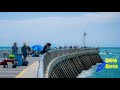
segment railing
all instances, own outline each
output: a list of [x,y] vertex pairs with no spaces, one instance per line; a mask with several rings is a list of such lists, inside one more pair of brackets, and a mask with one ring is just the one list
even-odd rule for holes
[[46,70],[50,62],[57,57],[61,57],[60,56],[73,54],[81,52],[87,52],[85,53],[89,52],[87,53],[97,51],[97,52],[99,51],[95,48],[81,48],[77,49],[62,49],[50,51],[42,56],[40,66],[41,64],[40,69],[39,71],[41,71],[42,68],[43,72],[41,72],[43,73],[39,72],[40,74],[44,74],[44,75],[39,75],[39,78],[43,78],[41,76],[43,76],[44,78],[45,72],[46,74]]
[[[12,54],[12,49],[10,48],[8,49],[1,49],[0,52],[0,58],[2,58],[6,55],[3,54]],[[18,48],[18,54],[21,54],[21,48]]]

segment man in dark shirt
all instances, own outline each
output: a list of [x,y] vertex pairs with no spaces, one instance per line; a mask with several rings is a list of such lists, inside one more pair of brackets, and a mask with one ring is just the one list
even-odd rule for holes
[[24,58],[24,60],[26,60],[27,54],[27,49],[28,49],[26,45],[26,43],[24,43],[23,47],[21,49],[22,54]]
[[18,53],[18,47],[16,42],[14,42],[14,45],[12,47],[12,54],[15,55],[15,58]]
[[51,44],[49,43],[47,43],[44,47],[42,51],[42,55],[43,54],[49,51],[50,49]]
[[28,46],[27,45],[27,49],[28,53],[27,51],[28,55],[29,56],[31,52],[31,48]]

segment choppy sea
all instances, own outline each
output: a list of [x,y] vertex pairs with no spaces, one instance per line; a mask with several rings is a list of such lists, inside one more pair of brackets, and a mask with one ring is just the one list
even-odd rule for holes
[[[99,56],[100,54],[100,56],[103,60],[104,62],[106,58],[111,58],[109,59],[114,58],[116,58],[118,62],[117,63],[113,63],[113,65],[118,65],[118,68],[110,68],[108,69],[105,67],[101,70],[97,72],[96,71],[98,67],[100,64],[100,63],[97,64],[93,66],[88,70],[85,70],[81,72],[83,73],[79,74],[78,78],[120,78],[120,48],[114,47],[109,48],[111,47],[108,48],[107,46],[106,48],[102,48],[98,49],[100,50]],[[109,53],[106,53],[107,52]]]

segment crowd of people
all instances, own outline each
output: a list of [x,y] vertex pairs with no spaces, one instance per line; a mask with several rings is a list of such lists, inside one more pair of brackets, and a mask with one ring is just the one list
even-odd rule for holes
[[[51,47],[51,43],[47,43],[47,44],[46,43],[42,50],[34,50],[33,47],[31,48],[31,47],[29,47],[29,45],[26,44],[26,43],[23,43],[23,46],[21,47],[22,60],[23,60],[23,62],[25,62],[26,63],[27,62],[28,63],[26,59],[28,55],[29,56],[29,55],[33,57],[39,57],[40,54],[44,54],[48,52],[49,55],[49,52],[48,51],[50,51],[50,50],[55,50],[55,49],[58,49],[59,50],[59,49],[80,49],[80,48],[88,48],[88,47],[79,47],[79,46],[59,46],[59,47],[55,47],[53,48]],[[17,58],[18,50],[19,48],[18,48],[17,43],[15,41],[12,47],[12,55],[14,55],[16,59]],[[27,64],[23,64],[23,65],[27,65]],[[26,61],[26,62],[25,61]]]
[[[31,55],[35,57],[39,57],[39,54],[43,54],[49,51],[50,49],[51,51],[51,43],[44,44],[46,45],[44,46],[42,51],[38,51],[34,50],[31,48],[25,43],[24,42],[22,47],[21,48],[21,52],[24,60],[25,58],[26,60],[27,56]],[[65,47],[60,46],[58,47],[54,47],[54,49],[73,49],[71,48],[77,49],[80,47],[78,46],[63,46]],[[12,47],[12,54],[15,55],[15,58],[18,52],[18,47],[16,42],[14,42],[14,45]]]
[[58,47],[54,47],[54,49],[74,49],[72,48],[77,49],[80,47],[78,46],[62,46],[64,47],[60,46]]
[[[51,44],[49,43],[48,43],[44,46],[42,51],[38,51],[34,50],[31,48],[25,43],[23,43],[23,46],[21,48],[21,53],[24,60],[26,60],[27,56],[31,55],[35,57],[38,57],[40,55],[38,54],[43,54],[50,50],[50,48]],[[14,55],[16,57],[18,53],[18,47],[16,42],[15,41],[12,47],[12,55]]]

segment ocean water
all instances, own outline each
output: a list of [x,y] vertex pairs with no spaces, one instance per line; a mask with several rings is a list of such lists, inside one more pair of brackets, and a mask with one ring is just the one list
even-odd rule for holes
[[[96,71],[98,67],[101,63],[99,63],[93,66],[88,70],[81,71],[83,72],[77,76],[79,77],[76,78],[120,78],[120,48],[110,47],[112,48],[102,48],[98,49],[100,50],[99,56],[100,54],[100,56],[103,60],[104,62],[106,58],[116,58],[118,62],[116,64],[118,65],[118,69],[115,68],[107,69],[105,67],[101,70],[97,72]],[[108,54],[106,54],[106,51],[110,53]]]
[[0,47],[0,50],[4,50],[11,49],[11,47]]

